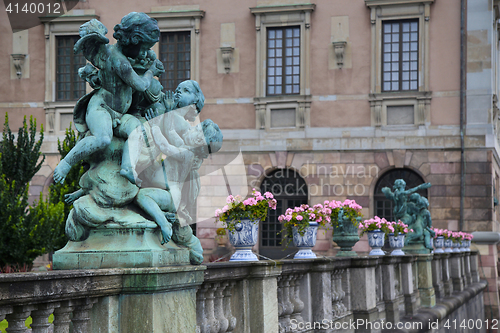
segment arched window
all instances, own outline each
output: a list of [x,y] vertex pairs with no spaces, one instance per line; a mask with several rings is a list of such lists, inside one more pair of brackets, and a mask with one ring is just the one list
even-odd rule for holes
[[259,250],[261,255],[274,259],[283,258],[288,254],[297,250],[291,243],[285,250],[285,245],[281,245],[282,237],[281,231],[283,227],[277,218],[284,213],[287,208],[291,208],[308,203],[308,194],[307,185],[302,177],[294,171],[289,169],[280,169],[267,176],[263,181],[260,188],[262,193],[268,191],[272,193],[277,201],[277,210],[270,210],[267,219],[262,222],[260,228],[260,241]]
[[[413,188],[425,182],[423,178],[413,171],[408,169],[392,169],[381,176],[375,187],[374,196],[375,215],[388,220],[389,221],[393,221],[393,201],[385,197],[381,190],[385,187],[389,187],[392,191],[395,179],[403,179],[406,183],[406,189]],[[428,190],[424,189],[416,192],[422,196],[428,198]]]

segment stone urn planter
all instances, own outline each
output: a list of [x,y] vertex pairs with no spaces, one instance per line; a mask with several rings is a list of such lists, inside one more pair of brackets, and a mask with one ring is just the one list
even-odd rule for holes
[[[342,257],[346,257],[357,256],[356,252],[351,249],[360,239],[358,233],[358,227],[353,224],[350,220],[344,218],[344,221],[335,223],[334,224],[332,220],[333,230],[333,235],[332,240],[341,248],[335,256]],[[361,218],[358,219],[361,220]]]
[[385,238],[385,233],[379,229],[375,229],[377,230],[367,231],[369,245],[372,249],[369,254],[370,255],[385,255],[385,253],[380,249],[384,246]]
[[444,245],[444,236],[437,236],[439,237],[434,238],[434,249],[435,247],[434,253],[444,253],[443,249]]
[[461,246],[460,241],[453,241],[452,244],[453,244],[452,247],[452,252],[456,253],[461,252],[460,249]]
[[444,250],[443,252],[449,253],[453,252],[452,245],[453,247],[453,241],[450,239],[445,239],[444,242]]
[[311,249],[315,246],[317,237],[318,223],[314,222],[310,222],[308,228],[307,226],[305,230],[304,235],[300,235],[297,227],[292,227],[293,237],[293,242],[296,247],[300,250],[295,254],[294,259],[313,259],[317,257]]
[[258,261],[257,257],[251,250],[253,246],[257,244],[258,238],[259,220],[242,219],[244,220],[237,222],[236,221],[234,230],[228,230],[229,241],[236,249],[235,253],[231,256],[230,261]]
[[394,250],[390,254],[396,256],[405,255],[405,253],[401,250],[404,246],[404,242],[405,236],[404,234],[398,234],[398,236],[394,236],[395,235],[393,233],[389,234],[389,247]]

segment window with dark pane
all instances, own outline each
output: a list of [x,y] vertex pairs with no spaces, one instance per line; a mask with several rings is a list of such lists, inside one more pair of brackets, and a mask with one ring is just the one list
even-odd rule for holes
[[164,65],[165,71],[160,77],[160,81],[165,90],[174,91],[179,83],[190,79],[191,39],[190,32],[162,32],[160,39],[160,59]]
[[278,28],[268,28],[267,31],[267,95],[287,95],[300,93],[300,27],[280,27]]
[[388,92],[393,91],[401,91],[418,90],[418,33],[418,20],[391,21],[383,21],[382,74],[382,91]]
[[[413,171],[408,169],[393,169],[382,175],[375,186],[374,198],[375,212],[376,215],[389,221],[394,221],[394,216],[393,212],[394,206],[392,200],[386,198],[381,189],[388,186],[393,192],[393,186],[396,179],[403,179],[406,183],[406,190],[413,188],[425,182],[422,177]],[[428,190],[424,189],[416,192],[422,196],[428,198]]]
[[286,209],[308,203],[308,199],[307,186],[304,180],[299,174],[292,170],[288,169],[280,169],[265,178],[261,185],[261,192],[272,192],[277,202],[277,206],[276,210],[269,210],[266,220],[262,221],[261,226],[260,245],[259,250],[262,255],[274,259],[284,258],[289,253],[296,251],[292,244],[285,249],[285,245],[281,244],[282,240],[282,224],[278,221],[278,217],[284,213]]
[[86,60],[82,54],[75,55],[73,51],[74,45],[79,38],[79,36],[56,36],[56,43],[57,50],[56,59],[56,100],[61,101],[66,101],[77,100],[85,94],[86,90],[86,86],[85,82],[78,74],[78,69],[85,66]]

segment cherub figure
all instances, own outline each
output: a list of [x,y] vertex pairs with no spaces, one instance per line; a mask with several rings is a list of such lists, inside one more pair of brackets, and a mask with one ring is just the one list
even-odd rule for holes
[[428,188],[432,185],[429,183],[425,183],[411,189],[405,190],[406,186],[406,182],[402,179],[396,179],[393,186],[394,193],[387,187],[382,188],[382,192],[383,192],[386,198],[391,199],[394,203],[394,207],[393,212],[395,220],[400,220],[406,224],[410,224],[412,220],[410,215],[407,212],[408,204],[407,206],[408,196],[411,194],[419,190]]
[[[141,124],[139,120],[133,116],[122,118],[128,112],[132,101],[132,94],[136,91],[145,92],[154,80],[153,76],[158,76],[164,71],[162,63],[157,59],[150,61],[150,49],[159,39],[159,29],[156,21],[143,13],[132,12],[125,16],[120,23],[115,26],[113,35],[118,42],[114,45],[108,45],[109,41],[105,36],[107,30],[102,23],[94,19],[82,25],[80,29],[81,38],[75,45],[75,52],[83,52],[84,56],[99,70],[98,76],[99,80],[98,89],[83,97],[76,105],[74,117],[76,129],[86,134],[57,166],[54,172],[54,181],[62,183],[72,165],[94,153],[101,150],[110,145],[113,135],[113,130],[128,138],[123,150],[120,174],[135,184],[137,176],[133,167],[140,151],[142,139],[139,131],[133,131]],[[144,66],[151,63],[143,75],[139,75],[133,67],[137,62]]]
[[[208,119],[197,125],[190,128],[184,136],[185,142],[180,148],[170,144],[162,134],[158,126],[160,122],[159,117],[154,117],[154,111],[150,110],[147,118],[153,126],[153,137],[162,152],[167,155],[167,163],[156,171],[168,180],[168,191],[157,188],[141,189],[135,201],[142,209],[154,218],[158,225],[162,226],[167,222],[172,224],[173,231],[172,238],[176,243],[188,247],[190,252],[190,260],[194,264],[203,262],[203,250],[199,241],[193,234],[190,225],[191,219],[183,204],[183,198],[188,192],[189,201],[194,203],[199,191],[199,185],[195,194],[190,186],[187,190],[186,185],[193,181],[199,181],[198,170],[203,160],[208,157],[208,153],[215,153],[220,149],[222,141],[222,135],[218,126],[212,121]],[[168,214],[168,212],[176,212],[176,214]]]
[[423,241],[425,247],[431,250],[433,249],[431,239],[434,237],[435,233],[431,228],[432,226],[432,222],[430,213],[428,209],[429,204],[428,200],[417,193],[413,193],[410,197],[410,207],[409,212],[413,214],[413,223],[409,225],[409,228],[413,229],[413,232],[408,234],[405,240],[405,244],[417,243]]

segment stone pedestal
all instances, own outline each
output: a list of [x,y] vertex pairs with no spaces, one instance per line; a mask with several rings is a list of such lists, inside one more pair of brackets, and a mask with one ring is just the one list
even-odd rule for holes
[[431,264],[434,255],[426,255],[422,254],[416,256],[417,266],[418,287],[420,296],[420,303],[422,307],[432,307],[436,305],[436,300],[435,291],[433,285],[432,267]]
[[93,333],[125,333],[148,332],[177,332],[196,333],[196,291],[203,281],[203,276],[206,266],[182,266],[180,267],[124,269],[123,276],[123,291],[118,295],[101,297],[93,307],[91,316]]
[[161,246],[161,235],[160,230],[154,222],[143,222],[131,227],[122,227],[117,224],[109,223],[99,228],[91,229],[89,237],[85,241],[75,242],[69,241],[64,248],[54,253],[53,258],[53,266],[55,270],[66,269],[91,269],[114,268],[163,267],[171,265],[189,265],[189,251],[185,248],[177,245],[172,241]]
[[403,249],[403,251],[407,254],[430,254],[431,252],[429,249],[425,248],[426,247],[422,244],[407,244]]

